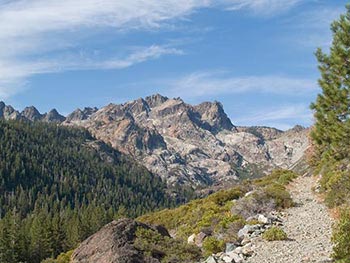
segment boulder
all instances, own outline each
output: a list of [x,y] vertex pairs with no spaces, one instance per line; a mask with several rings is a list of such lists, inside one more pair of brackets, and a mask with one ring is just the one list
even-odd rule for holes
[[138,228],[151,229],[164,236],[170,236],[164,227],[156,227],[148,225],[129,219],[123,219],[109,223],[96,233],[81,243],[81,244],[73,253],[71,263],[147,263],[159,263],[161,259],[145,256],[142,251],[139,251],[133,244],[136,238],[136,232]]

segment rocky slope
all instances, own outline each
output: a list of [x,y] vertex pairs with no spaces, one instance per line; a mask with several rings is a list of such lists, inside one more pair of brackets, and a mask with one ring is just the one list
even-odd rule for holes
[[187,184],[195,186],[224,185],[243,177],[258,176],[274,168],[291,168],[301,161],[305,151],[308,147],[308,130],[298,126],[285,132],[273,128],[263,127],[235,127],[224,111],[222,104],[218,102],[205,102],[195,106],[187,104],[179,98],[171,99],[158,94],[122,104],[110,104],[100,109],[90,108],[78,109],[66,117],[61,116],[55,109],[42,115],[33,107],[28,107],[21,112],[17,111],[10,106],[0,103],[0,118],[9,119],[20,119],[34,121],[56,122],[65,125],[71,125],[85,127],[96,137],[111,145],[118,150],[132,157],[151,171],[164,179],[170,184]]

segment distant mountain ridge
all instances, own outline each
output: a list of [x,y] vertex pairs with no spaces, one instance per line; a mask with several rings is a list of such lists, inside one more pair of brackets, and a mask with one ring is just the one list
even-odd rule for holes
[[33,121],[59,122],[63,125],[85,127],[97,138],[112,145],[116,149],[130,156],[145,167],[165,180],[170,184],[187,184],[195,186],[223,185],[240,178],[260,175],[276,168],[291,168],[303,159],[304,153],[309,145],[308,136],[309,130],[299,126],[285,132],[274,128],[266,127],[238,127],[233,124],[225,112],[223,106],[220,102],[204,102],[198,105],[191,105],[186,103],[180,98],[168,98],[158,94],[150,96],[121,104],[110,104],[99,109],[95,108],[78,109],[65,117],[53,110],[46,114],[41,114],[33,107],[26,108],[22,113],[16,111],[10,106],[0,104],[0,118],[11,119],[23,119]]
[[6,105],[4,102],[0,102],[0,119],[2,118],[8,120],[17,120],[34,121],[55,122],[59,123],[64,122],[66,118],[58,113],[56,109],[53,109],[46,113],[42,114],[33,106],[27,107],[21,112],[20,112],[16,110],[11,106],[10,105]]

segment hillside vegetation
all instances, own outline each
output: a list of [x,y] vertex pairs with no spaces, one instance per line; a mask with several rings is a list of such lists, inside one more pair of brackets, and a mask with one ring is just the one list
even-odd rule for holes
[[137,216],[152,210],[171,206],[175,204],[174,200],[166,193],[166,186],[161,180],[108,146],[95,140],[86,130],[62,127],[53,124],[18,122],[20,121],[0,121],[0,262],[5,263],[23,262],[38,263],[48,257],[55,257],[60,253],[74,248],[83,240],[114,218],[125,216]]
[[[144,215],[138,218],[138,220],[145,223],[162,225],[175,234],[176,239],[186,242],[188,237],[192,234],[198,234],[200,231],[206,233],[209,237],[204,240],[203,247],[203,255],[208,255],[219,252],[224,250],[225,243],[234,243],[238,240],[237,233],[247,222],[245,221],[251,216],[261,213],[267,213],[274,210],[278,210],[290,207],[294,204],[285,186],[297,176],[294,172],[283,170],[276,170],[269,175],[263,178],[251,181],[247,180],[240,185],[234,187],[228,190],[223,190],[202,199],[192,201],[175,209],[168,209]],[[179,251],[173,251],[173,253],[179,253]]]

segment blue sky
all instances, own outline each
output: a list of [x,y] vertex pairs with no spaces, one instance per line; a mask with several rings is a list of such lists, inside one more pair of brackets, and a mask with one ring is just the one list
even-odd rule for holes
[[327,51],[331,42],[330,23],[345,11],[344,5],[349,1],[330,0],[137,0],[0,0],[0,99],[20,109],[33,104],[42,112],[55,108],[65,115],[78,107],[93,106],[100,107],[109,103],[119,103],[156,93],[172,97],[180,97],[189,103],[218,100],[224,104],[225,110],[235,125],[265,125],[286,129],[297,124],[307,126],[312,123],[312,114],[308,108],[319,91],[317,84],[318,72],[314,52],[318,46]]

